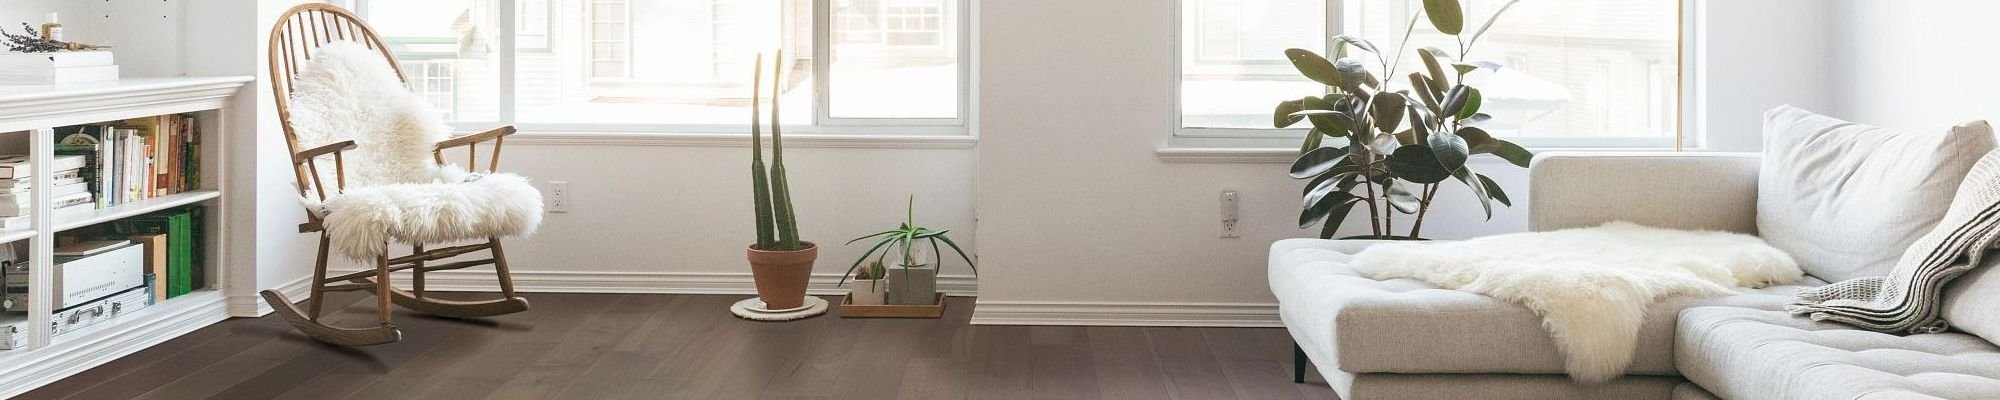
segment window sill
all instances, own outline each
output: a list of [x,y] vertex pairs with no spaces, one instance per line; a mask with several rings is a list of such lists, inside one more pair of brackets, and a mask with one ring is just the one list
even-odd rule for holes
[[[1156,153],[1161,161],[1167,163],[1266,163],[1289,164],[1295,161],[1299,154],[1297,148],[1254,148],[1250,147],[1220,148],[1170,147],[1158,148]],[[1644,153],[1673,152],[1673,149],[1649,148],[1556,148],[1533,148],[1529,151],[1539,154],[1550,152],[1579,153]],[[1492,155],[1483,154],[1473,156],[1468,162],[1478,164],[1507,163],[1506,161]],[[1716,152],[1710,149],[1690,148],[1680,151],[1688,153],[1701,153]]]
[[[523,131],[506,139],[506,143],[530,145],[617,146],[718,147],[748,147],[751,142],[749,134],[709,133],[635,133]],[[867,148],[890,149],[971,149],[977,144],[977,137],[972,135],[839,135],[817,134],[785,134],[784,139],[787,148]]]

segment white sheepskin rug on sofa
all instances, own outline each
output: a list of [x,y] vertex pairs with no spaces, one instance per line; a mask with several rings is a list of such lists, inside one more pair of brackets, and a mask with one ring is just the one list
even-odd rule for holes
[[290,122],[300,150],[352,139],[358,147],[345,153],[346,190],[336,193],[334,161],[327,155],[317,161],[318,169],[329,196],[324,202],[304,197],[306,209],[323,219],[322,226],[338,253],[357,260],[371,260],[386,252],[386,241],[409,243],[441,243],[527,235],[537,230],[543,213],[542,196],[525,178],[507,173],[469,174],[456,167],[438,167],[431,154],[435,143],[450,136],[450,130],[436,110],[404,85],[377,51],[354,42],[338,41],[322,45],[298,71],[290,98]]
[[1457,242],[1387,243],[1370,247],[1355,256],[1353,268],[1371,279],[1411,278],[1449,289],[1478,293],[1525,306],[1543,317],[1543,324],[1566,357],[1566,369],[1574,380],[1599,383],[1621,375],[1631,362],[1639,328],[1649,305],[1656,299],[1675,296],[1721,296],[1737,293],[1736,287],[1756,288],[1799,281],[1804,274],[1791,256],[1753,236],[1724,232],[1667,230],[1614,221],[1597,227],[1491,236]]

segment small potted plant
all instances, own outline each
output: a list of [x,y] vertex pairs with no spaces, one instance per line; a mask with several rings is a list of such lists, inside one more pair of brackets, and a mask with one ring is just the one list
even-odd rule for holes
[[[783,157],[781,127],[777,120],[779,87],[783,81],[779,73],[774,72],[772,91],[771,164],[767,171],[763,156],[758,105],[761,101],[755,90],[761,85],[762,55],[757,58],[757,72],[753,74],[752,164],[753,200],[757,238],[746,250],[760,304],[748,304],[749,313],[738,313],[747,318],[764,318],[757,315],[813,308],[823,311],[823,302],[806,298],[806,290],[818,249],[813,242],[800,239]],[[798,316],[788,315],[770,318],[781,320]],[[781,70],[783,62],[779,61],[773,70]],[[782,51],[777,58],[782,60]]]
[[886,281],[887,270],[880,261],[870,261],[866,267],[855,271],[853,275],[854,283],[847,297],[847,305],[884,305],[888,294],[889,285]]
[[[914,196],[909,200],[905,222],[897,228],[864,236],[851,240],[848,244],[876,238],[875,243],[851,265],[845,276],[852,276],[856,270],[872,258],[875,266],[884,263],[892,253],[897,256],[896,265],[886,270],[889,290],[888,303],[895,305],[937,305],[936,275],[943,261],[939,243],[952,249],[976,275],[976,265],[964,251],[947,236],[948,230],[934,230],[914,224]],[[929,261],[925,259],[923,249],[926,245],[931,249]]]

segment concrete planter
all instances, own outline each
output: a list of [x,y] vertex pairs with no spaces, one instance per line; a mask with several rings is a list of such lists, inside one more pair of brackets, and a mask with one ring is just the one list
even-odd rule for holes
[[850,289],[848,296],[847,304],[856,305],[879,305],[886,304],[890,283],[885,279],[871,279],[869,280],[855,280],[849,283]]
[[935,266],[927,265],[917,266],[900,266],[888,269],[889,290],[888,303],[895,305],[930,305],[935,303],[937,294],[936,285],[937,270]]

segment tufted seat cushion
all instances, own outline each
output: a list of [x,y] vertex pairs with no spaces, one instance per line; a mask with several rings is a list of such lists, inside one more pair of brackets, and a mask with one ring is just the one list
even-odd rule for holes
[[[1377,242],[1292,239],[1274,243],[1270,257],[1269,277],[1271,288],[1279,301],[1281,318],[1302,346],[1319,361],[1350,373],[1499,373],[1564,374],[1564,360],[1541,323],[1541,318],[1527,308],[1482,295],[1438,288],[1427,283],[1408,279],[1376,280],[1363,277],[1348,265],[1351,255]],[[1671,298],[1654,304],[1642,326],[1634,360],[1629,375],[1676,375],[1674,353],[1675,320],[1683,308],[1712,305],[1780,310],[1799,286],[1760,289],[1751,294],[1717,298]]]
[[1681,316],[1677,346],[1679,370],[1690,380],[1725,399],[2000,399],[2000,348],[1973,335],[1954,333],[1901,336],[1863,331],[1831,323],[1818,323],[1781,312],[1717,307],[1686,309]]

